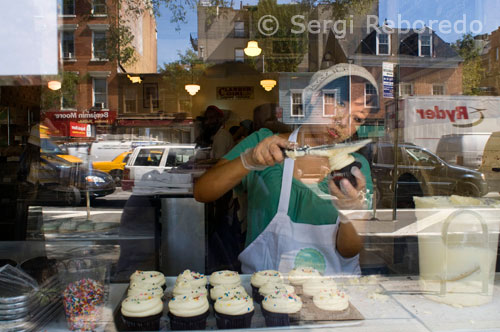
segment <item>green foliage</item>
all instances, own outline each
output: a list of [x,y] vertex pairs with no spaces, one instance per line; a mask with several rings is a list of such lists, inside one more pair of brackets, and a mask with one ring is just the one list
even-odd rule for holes
[[70,108],[76,107],[76,99],[78,84],[81,81],[77,73],[71,72],[64,72],[56,79],[61,81],[61,89],[55,91],[49,89],[46,84],[42,87],[41,98],[41,103],[42,109],[47,110],[61,107],[61,98],[64,97],[64,106]]
[[479,49],[475,45],[473,36],[470,33],[465,35],[454,44],[452,46],[459,55],[464,59],[462,76],[463,94],[466,95],[479,95],[479,87],[485,71],[482,65],[481,58],[479,54]]

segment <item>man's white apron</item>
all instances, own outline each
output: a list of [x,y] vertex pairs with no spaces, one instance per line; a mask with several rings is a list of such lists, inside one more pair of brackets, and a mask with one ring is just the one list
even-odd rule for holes
[[[336,250],[336,233],[338,228],[338,224],[320,225],[312,225],[292,222],[287,213],[289,205],[293,176],[294,160],[286,158],[284,162],[284,166],[279,204],[277,213],[265,229],[239,256],[242,266],[242,273],[249,273],[269,269],[278,270],[285,273],[297,266],[307,266],[316,268],[325,275],[332,275],[343,274],[360,275],[359,255],[348,259],[342,257]],[[290,135],[289,140],[295,142],[297,138],[298,128]]]

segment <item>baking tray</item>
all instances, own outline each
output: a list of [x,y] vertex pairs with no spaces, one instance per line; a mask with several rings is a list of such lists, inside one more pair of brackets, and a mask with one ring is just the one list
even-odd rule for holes
[[[290,326],[276,327],[267,327],[259,304],[254,301],[255,313],[252,318],[251,329],[282,330],[289,330],[297,328],[303,329],[308,328],[314,329],[319,327],[324,328],[329,328],[360,325],[364,319],[363,315],[358,311],[352,303],[349,303],[349,307],[343,311],[329,313],[327,316],[312,309],[313,304],[311,300],[304,298],[305,301],[302,310],[297,314],[290,316]],[[176,277],[166,277],[167,290],[165,292],[164,310],[160,322],[160,331],[169,331],[170,327],[168,315],[168,303],[172,296],[172,290],[175,283]],[[117,331],[131,331],[123,324],[121,313],[121,305],[118,305],[113,313],[115,327]],[[209,316],[207,320],[206,330],[217,330],[213,306],[211,303]],[[246,290],[248,294],[252,294],[251,290],[250,281],[251,275],[241,275],[242,284]],[[127,290],[126,289],[119,303],[126,297]]]

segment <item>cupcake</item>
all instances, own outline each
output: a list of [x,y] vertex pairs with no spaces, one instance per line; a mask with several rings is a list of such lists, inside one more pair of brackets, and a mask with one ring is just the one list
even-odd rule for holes
[[273,294],[267,295],[263,300],[261,304],[262,308],[262,312],[265,318],[266,326],[270,327],[277,326],[290,326],[290,320],[289,315],[299,312],[302,307],[302,301],[296,294],[283,292],[278,292]]
[[164,295],[164,291],[162,287],[150,287],[146,284],[131,283],[129,286],[127,294],[128,297],[133,296],[141,295],[142,296],[150,296],[162,298]]
[[223,270],[221,271],[217,271],[212,273],[210,277],[209,282],[211,287],[214,287],[218,285],[228,285],[237,286],[241,284],[241,280],[239,275],[238,272],[227,270]]
[[271,294],[275,294],[279,292],[290,293],[295,293],[295,290],[293,286],[287,284],[281,283],[268,282],[263,285],[263,286],[259,288],[259,296],[261,300],[255,302],[261,303],[263,298]]
[[207,296],[208,292],[205,286],[195,287],[195,284],[192,283],[186,280],[181,280],[180,282],[176,282],[176,283],[172,292],[174,297],[183,296],[185,295],[193,297],[202,296]]
[[235,286],[231,285],[218,285],[210,289],[210,296],[211,300],[216,301],[216,300],[224,297],[241,296],[248,296],[247,292],[246,291],[242,285]]
[[334,291],[337,289],[337,285],[335,281],[331,278],[327,277],[313,277],[304,282],[302,289],[303,295],[307,296],[312,298],[314,295],[323,290],[330,290]]
[[183,296],[178,296],[174,297],[169,301],[168,306],[169,311],[168,315],[170,319],[170,326],[171,330],[197,330],[206,328],[206,320],[209,314],[209,304],[206,296],[200,296],[194,297],[185,295]]
[[318,308],[329,312],[336,311],[341,311],[346,310],[349,306],[349,299],[347,295],[343,292],[339,290],[333,290],[323,290],[314,295],[313,300],[314,305]]
[[225,296],[217,298],[214,306],[217,328],[222,329],[250,328],[251,324],[251,320],[254,313],[254,307],[252,298],[247,295],[241,295],[237,294],[233,296]]
[[176,284],[182,281],[187,281],[191,283],[193,288],[203,287],[207,287],[206,286],[208,282],[207,277],[203,274],[197,272],[191,271],[189,269],[182,272],[184,273],[179,274],[176,280]]
[[264,270],[253,273],[250,281],[252,288],[252,297],[259,303],[263,300],[259,293],[259,288],[267,282],[282,282],[282,278],[281,273],[275,270]]
[[136,270],[130,277],[130,284],[134,283],[139,284],[143,287],[161,287],[165,290],[166,288],[164,275],[160,272],[156,271],[144,271]]
[[317,277],[321,276],[320,272],[317,270],[311,267],[299,267],[292,269],[289,273],[288,278],[291,284],[295,286],[296,286],[296,290],[297,294],[301,294],[302,292],[302,284],[307,280],[313,277]]
[[128,329],[143,331],[159,330],[160,326],[160,320],[163,310],[163,303],[159,297],[140,295],[135,296],[131,296],[124,299],[121,306],[122,321]]

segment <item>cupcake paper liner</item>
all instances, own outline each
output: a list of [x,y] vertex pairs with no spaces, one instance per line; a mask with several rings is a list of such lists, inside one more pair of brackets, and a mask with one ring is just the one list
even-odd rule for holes
[[251,285],[252,289],[252,297],[255,302],[260,304],[262,301],[264,297],[259,293],[259,288],[255,287],[256,286]]
[[290,325],[290,321],[289,314],[285,313],[276,313],[268,311],[262,307],[262,312],[265,319],[266,325],[266,326],[270,327],[281,326],[288,326]]
[[241,315],[231,315],[223,314],[216,312],[215,313],[217,328],[220,329],[231,329],[246,328],[250,328],[253,315],[254,315],[254,311]]
[[170,319],[170,326],[171,330],[202,330],[206,328],[206,321],[209,314],[209,310],[205,313],[197,316],[189,317],[183,317],[177,316],[169,312],[168,315]]
[[160,329],[160,320],[162,313],[155,314],[157,315],[146,317],[129,317],[122,315],[122,321],[127,329],[130,331],[152,331]]

